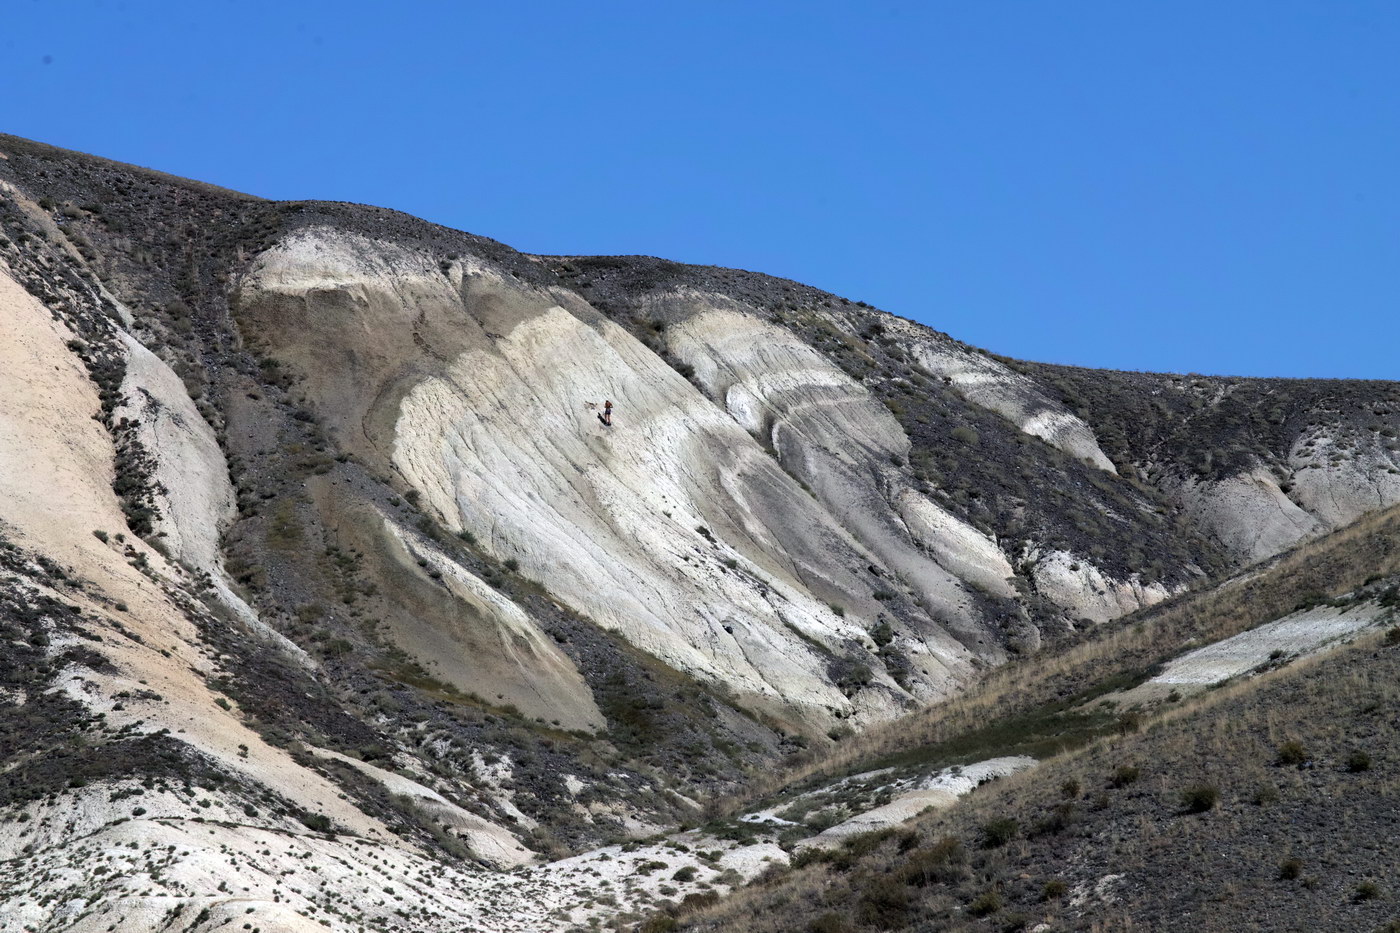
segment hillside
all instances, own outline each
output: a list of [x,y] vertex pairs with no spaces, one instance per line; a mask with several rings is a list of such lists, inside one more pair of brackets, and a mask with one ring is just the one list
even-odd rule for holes
[[[791,931],[1082,929],[1392,929],[1397,881],[1387,845],[1395,810],[1393,698],[1400,653],[1400,549],[1396,545],[1400,511],[1391,510],[1239,579],[1139,618],[1128,630],[1145,651],[1119,661],[1110,633],[1068,651],[1022,694],[1008,693],[1008,684],[979,686],[933,731],[849,757],[839,773],[881,774],[880,768],[958,764],[1015,752],[1036,754],[1039,765],[988,785],[959,807],[934,809],[902,826],[879,825],[826,846],[797,846],[791,863],[717,905],[700,899],[653,915],[644,930]],[[1168,642],[1202,647],[1165,652]],[[1182,642],[1187,618],[1197,636]],[[1201,676],[1207,655],[1215,670]]]
[[[617,904],[565,902],[610,849],[688,826],[803,777],[833,777],[864,758],[945,740],[996,684],[1019,684],[1014,714],[1093,685],[1055,679],[1084,669],[1074,657],[1112,658],[1123,671],[1170,658],[1205,621],[1159,622],[1239,573],[1305,559],[1334,596],[1363,585],[1335,544],[1400,501],[1400,384],[1106,373],[1005,360],[908,320],[788,280],[644,257],[541,257],[380,208],[325,202],[273,202],[3,135],[0,142],[0,618],[10,650],[0,663],[0,877],[30,893],[0,897],[0,927],[80,930],[211,929],[251,912],[261,929],[456,929],[468,918],[489,930],[547,921],[509,906],[508,869],[529,873],[557,924],[621,917]],[[735,849],[721,891],[788,856],[775,841],[770,850]],[[401,892],[449,874],[456,893],[428,913]],[[1212,615],[1212,640],[1270,620]],[[1142,644],[1121,618],[1163,634]],[[257,876],[236,892],[232,874],[253,866]]]

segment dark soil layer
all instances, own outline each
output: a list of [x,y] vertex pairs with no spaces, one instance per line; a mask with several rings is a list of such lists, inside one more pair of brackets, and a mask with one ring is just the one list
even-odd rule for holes
[[[716,931],[1020,930],[1046,921],[1053,930],[1378,930],[1400,911],[1400,880],[1392,850],[1400,824],[1400,786],[1396,780],[1400,724],[1394,713],[1400,685],[1400,630],[1323,660],[1307,662],[1214,692],[1180,710],[1170,709],[1136,733],[1112,737],[971,796],[965,805],[921,821],[911,829],[858,838],[832,854],[798,859],[800,867],[744,891],[729,903],[684,918],[674,929]],[[653,929],[670,928],[669,918],[654,922]]]

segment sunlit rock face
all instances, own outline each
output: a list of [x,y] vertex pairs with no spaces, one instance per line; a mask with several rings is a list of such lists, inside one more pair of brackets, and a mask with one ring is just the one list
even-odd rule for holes
[[[950,633],[976,635],[980,627],[956,576],[922,553],[886,501],[879,462],[908,445],[897,425],[851,381],[797,344],[786,347],[807,369],[776,374],[786,385],[729,386],[734,408],[713,401],[649,349],[569,292],[527,286],[484,264],[461,262],[442,272],[425,256],[328,231],[309,231],[267,254],[243,286],[243,304],[293,365],[308,370],[307,384],[337,416],[337,427],[404,477],[450,530],[464,531],[587,616],[682,671],[724,684],[753,703],[815,720],[886,718],[918,699],[945,695],[969,676],[972,651]],[[884,674],[867,632],[884,608],[874,594],[900,580],[930,607],[901,626],[900,645],[913,661],[914,676],[900,686]],[[873,675],[858,691],[841,690],[828,670],[836,655],[868,665]],[[772,417],[776,459],[744,422],[742,391],[752,391],[753,417]],[[361,376],[353,389],[327,370],[348,367]],[[823,442],[844,438],[845,454],[826,459]],[[596,416],[605,399],[617,406],[610,428]]]

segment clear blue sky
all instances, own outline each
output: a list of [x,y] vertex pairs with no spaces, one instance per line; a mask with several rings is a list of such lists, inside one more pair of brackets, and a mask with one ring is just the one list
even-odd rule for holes
[[438,3],[10,0],[0,33],[0,127],[10,132],[275,198],[322,198],[382,204],[542,253],[644,253],[785,275],[920,320],[968,341],[1014,356],[1099,366],[1263,375],[1400,377],[1400,3],[1292,0],[959,2]]

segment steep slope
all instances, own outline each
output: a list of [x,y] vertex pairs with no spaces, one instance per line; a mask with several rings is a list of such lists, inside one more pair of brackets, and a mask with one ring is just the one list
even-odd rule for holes
[[[792,775],[783,793],[750,804],[760,812],[795,815],[805,824],[785,828],[792,862],[724,900],[669,905],[641,926],[647,931],[988,930],[1015,928],[1291,929],[1382,928],[1393,912],[1393,866],[1382,842],[1394,821],[1393,720],[1384,713],[1400,658],[1400,509],[1390,509],[1216,587],[1133,617],[1117,632],[1101,630],[1020,679],[987,680],[966,695],[930,710],[902,741],[872,743],[843,761]],[[978,772],[988,756],[1030,755],[1041,761],[961,802],[916,814],[891,803],[870,810],[868,787],[910,786],[909,774]],[[863,834],[811,834],[844,810],[848,825],[873,829]]]
[[[241,917],[263,929],[452,929],[469,922],[504,931],[549,916],[551,898],[595,869],[533,864],[634,839],[696,820],[788,763],[817,770],[906,731],[920,736],[967,691],[1020,678],[1030,698],[1062,653],[1098,631],[1121,661],[1143,654],[1113,621],[1396,501],[1395,385],[1193,379],[1072,371],[999,359],[921,326],[792,282],[641,257],[539,257],[374,207],[274,202],[0,136],[0,394],[0,621],[9,650],[0,665],[0,868],[25,894],[0,904],[0,927],[138,928],[164,918],[201,931]],[[430,875],[460,891],[431,910],[402,896],[428,897]],[[507,896],[499,869],[529,864],[533,884]],[[571,901],[567,916],[586,923],[603,909]],[[396,893],[365,892],[359,871]],[[611,427],[591,406],[617,404]],[[228,877],[253,865],[244,891]]]
[[[851,699],[839,692],[825,668],[835,654],[878,666],[862,627],[831,607],[870,619],[879,613],[869,555],[741,430],[643,345],[565,290],[530,287],[489,266],[453,261],[442,271],[432,256],[320,227],[308,227],[264,255],[240,285],[238,318],[245,331],[260,335],[301,383],[316,410],[327,412],[330,431],[376,467],[396,470],[449,532],[469,532],[492,557],[511,562],[585,615],[682,671],[726,684],[755,708],[794,708],[816,719],[885,716],[900,709],[904,689],[885,674]],[[969,652],[928,620],[919,620],[917,673],[905,683],[923,697],[940,695],[969,675]],[[618,400],[618,423],[608,429],[584,403],[607,396]]]
[[1376,635],[1326,660],[1288,667],[1184,704],[1141,732],[1130,731],[990,785],[960,805],[924,817],[902,830],[856,837],[839,849],[803,859],[792,874],[777,873],[714,907],[685,911],[679,923],[663,913],[643,929],[759,933],[790,931],[1093,929],[1215,930],[1386,929],[1394,916],[1394,866],[1385,841],[1395,832],[1394,721],[1382,711],[1394,699],[1400,639]]
[[872,391],[897,416],[911,442],[910,474],[955,515],[993,534],[1025,579],[1057,604],[1100,622],[1165,595],[1140,589],[1164,582],[1168,589],[1259,560],[1400,500],[1400,396],[1394,383],[1372,381],[1255,379],[1125,373],[1020,362],[988,354],[911,322],[800,284],[747,272],[688,266],[645,257],[558,257],[545,260],[568,282],[640,335],[672,318],[660,309],[696,306],[708,296],[784,327]]
[[1093,426],[1117,461],[1181,502],[1191,520],[1238,561],[1258,561],[1397,501],[1400,496],[1400,394],[1392,383],[1336,380],[1244,379],[1092,371],[1035,364],[1017,366],[1046,383]]

